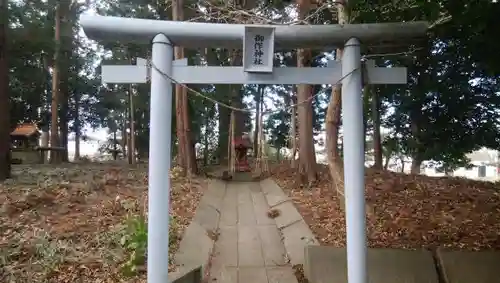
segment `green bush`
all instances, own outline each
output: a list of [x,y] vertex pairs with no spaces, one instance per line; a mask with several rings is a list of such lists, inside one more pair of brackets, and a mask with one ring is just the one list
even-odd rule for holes
[[[121,247],[125,250],[126,260],[122,265],[122,271],[125,276],[133,276],[137,274],[141,267],[142,267],[146,264],[147,252],[147,222],[144,216],[140,215],[138,216],[129,214],[127,217],[124,230],[121,237],[120,242]],[[170,216],[169,237],[169,251],[175,251],[177,247],[176,246],[180,240],[179,227],[175,218],[175,217]],[[173,253],[169,253],[169,263],[171,264],[173,260]]]
[[123,273],[127,276],[132,276],[137,274],[139,266],[144,266],[146,261],[147,243],[147,223],[145,217],[141,215],[135,216],[128,215],[126,221],[125,232],[122,236],[120,240],[120,245],[125,249],[127,256],[127,260],[123,263],[122,268]]

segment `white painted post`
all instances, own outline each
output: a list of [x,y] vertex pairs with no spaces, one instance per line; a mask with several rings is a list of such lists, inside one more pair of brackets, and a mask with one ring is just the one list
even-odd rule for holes
[[[170,185],[171,145],[172,107],[172,81],[165,75],[171,75],[173,62],[173,48],[168,38],[162,34],[157,34],[153,40],[152,54],[151,87],[149,164],[148,218],[148,236],[147,283],[168,283],[169,225],[169,203]],[[160,73],[159,70],[165,74]]]
[[346,76],[343,81],[342,86],[342,106],[344,130],[344,162],[345,196],[347,247],[347,256],[348,278],[348,283],[367,283],[366,256],[367,251],[366,236],[366,231],[364,171],[364,144],[362,82],[362,77],[360,47],[360,41],[355,38],[350,38],[345,45],[342,60],[342,75]]

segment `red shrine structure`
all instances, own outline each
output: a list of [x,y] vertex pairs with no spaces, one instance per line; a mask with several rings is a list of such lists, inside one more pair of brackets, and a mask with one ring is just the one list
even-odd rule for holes
[[233,141],[233,145],[235,149],[236,154],[236,158],[235,167],[236,172],[249,172],[251,171],[248,160],[247,156],[248,150],[252,148],[252,144],[248,135],[244,134],[243,135],[239,137],[235,137]]

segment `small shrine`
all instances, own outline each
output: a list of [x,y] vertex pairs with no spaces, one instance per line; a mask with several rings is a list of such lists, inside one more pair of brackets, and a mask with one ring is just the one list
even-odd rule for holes
[[35,163],[39,163],[43,162],[39,148],[39,139],[41,134],[36,124],[32,123],[23,123],[25,124],[20,124],[10,133],[11,141],[11,159],[13,164],[26,163],[31,164]]
[[40,133],[36,125],[28,123],[18,125],[11,133],[10,132],[12,148],[23,149],[33,149],[37,147],[39,142]]
[[238,172],[250,172],[251,170],[249,164],[247,154],[248,156],[248,150],[252,148],[252,144],[250,139],[248,135],[247,134],[243,134],[243,135],[239,137],[235,137],[233,141],[233,145],[235,150],[235,171]]

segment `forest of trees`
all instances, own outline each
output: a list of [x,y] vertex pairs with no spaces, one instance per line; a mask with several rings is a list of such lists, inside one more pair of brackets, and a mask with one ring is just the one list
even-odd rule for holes
[[[123,149],[144,156],[148,154],[149,118],[149,85],[101,85],[99,64],[129,64],[139,57],[150,58],[150,45],[96,44],[86,39],[79,26],[78,15],[90,10],[102,15],[199,22],[327,24],[399,22],[425,20],[431,23],[428,38],[417,46],[410,46],[407,53],[389,54],[375,54],[369,57],[380,66],[406,66],[409,74],[408,85],[366,87],[364,93],[366,134],[371,142],[366,148],[374,151],[375,167],[383,168],[383,157],[401,153],[412,158],[412,172],[417,174],[423,161],[434,160],[447,170],[467,163],[466,154],[484,146],[497,149],[500,138],[500,99],[498,83],[500,72],[500,43],[496,38],[494,18],[500,11],[495,1],[440,0],[436,1],[402,0],[298,1],[246,1],[174,0],[170,1],[134,0],[71,1],[51,0],[0,0],[0,179],[8,178],[10,172],[9,151],[9,132],[20,122],[38,121],[51,127],[51,146],[67,147],[64,152],[51,155],[51,163],[68,161],[68,133],[75,133],[75,159],[80,157],[78,146],[84,126],[107,127],[112,135],[129,141]],[[296,165],[304,181],[313,182],[316,178],[315,167],[314,136],[325,129],[328,157],[333,172],[341,170],[340,142],[342,137],[340,89],[336,87],[279,85],[265,86],[202,85],[192,87],[197,91],[218,101],[240,108],[257,109],[263,100],[281,110],[264,117],[268,142],[275,148],[291,147],[294,143],[290,137],[295,125],[299,158]],[[173,116],[173,140],[177,163],[188,173],[196,173],[196,156],[206,160],[214,156],[224,160],[227,154],[230,110],[191,94],[183,86],[176,86]],[[190,65],[241,65],[240,50],[176,48],[175,58],[187,57]],[[328,55],[314,50],[282,50],[275,63],[282,66],[321,66]],[[244,112],[235,112],[235,135],[251,131],[250,115]],[[381,138],[381,127],[391,130]],[[196,154],[195,143],[201,145],[202,151]],[[342,50],[333,51],[339,59]],[[299,102],[299,107],[287,107]],[[132,134],[127,139],[127,128]],[[313,97],[309,103],[300,103]]]

